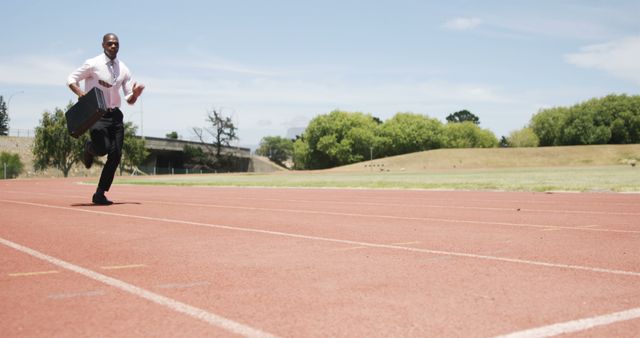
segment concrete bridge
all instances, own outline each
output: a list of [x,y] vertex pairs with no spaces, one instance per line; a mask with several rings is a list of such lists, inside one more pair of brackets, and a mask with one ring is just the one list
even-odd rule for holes
[[[184,168],[183,158],[184,148],[187,145],[191,147],[202,149],[204,152],[208,152],[207,146],[199,142],[173,139],[150,137],[144,137],[146,147],[150,153],[142,167],[151,168]],[[270,162],[267,158],[259,156],[252,156],[251,149],[242,147],[223,147],[221,151],[224,154],[232,154],[236,157],[240,158],[240,166],[237,171],[256,172],[268,172],[284,170],[284,169]]]

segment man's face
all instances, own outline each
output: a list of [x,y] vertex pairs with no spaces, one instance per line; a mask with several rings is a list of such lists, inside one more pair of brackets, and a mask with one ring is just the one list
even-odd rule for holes
[[102,47],[103,45],[104,53],[111,59],[115,59],[119,50],[119,42],[117,37],[113,35],[110,35],[103,39]]

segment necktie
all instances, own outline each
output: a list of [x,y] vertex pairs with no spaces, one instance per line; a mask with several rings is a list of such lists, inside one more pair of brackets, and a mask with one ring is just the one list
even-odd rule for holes
[[117,75],[115,69],[115,64],[114,60],[112,60],[107,63],[109,70],[111,74],[112,80],[112,85],[115,85],[117,79]]

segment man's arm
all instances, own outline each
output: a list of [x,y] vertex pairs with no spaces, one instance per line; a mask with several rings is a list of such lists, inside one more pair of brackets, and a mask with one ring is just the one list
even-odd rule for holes
[[137,100],[137,99],[142,93],[145,87],[143,84],[134,83],[133,86],[130,96],[128,96],[126,100],[128,104],[133,105]]
[[86,93],[75,83],[71,83],[73,84],[69,84],[68,86],[71,90],[73,92],[79,97],[81,97],[85,95]]
[[81,67],[77,69],[68,76],[67,81],[68,87],[79,97],[83,97],[86,93],[79,87],[79,82],[85,79],[90,76],[90,71],[92,66],[89,63],[88,59]]

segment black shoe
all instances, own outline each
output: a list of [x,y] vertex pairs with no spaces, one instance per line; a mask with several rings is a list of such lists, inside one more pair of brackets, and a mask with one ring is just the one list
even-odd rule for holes
[[82,161],[86,169],[90,169],[93,163],[94,158],[93,154],[89,151],[89,142],[85,143],[83,154]]
[[107,199],[105,195],[103,194],[101,194],[95,193],[92,198],[92,202],[97,205],[109,205],[113,204],[113,202]]

